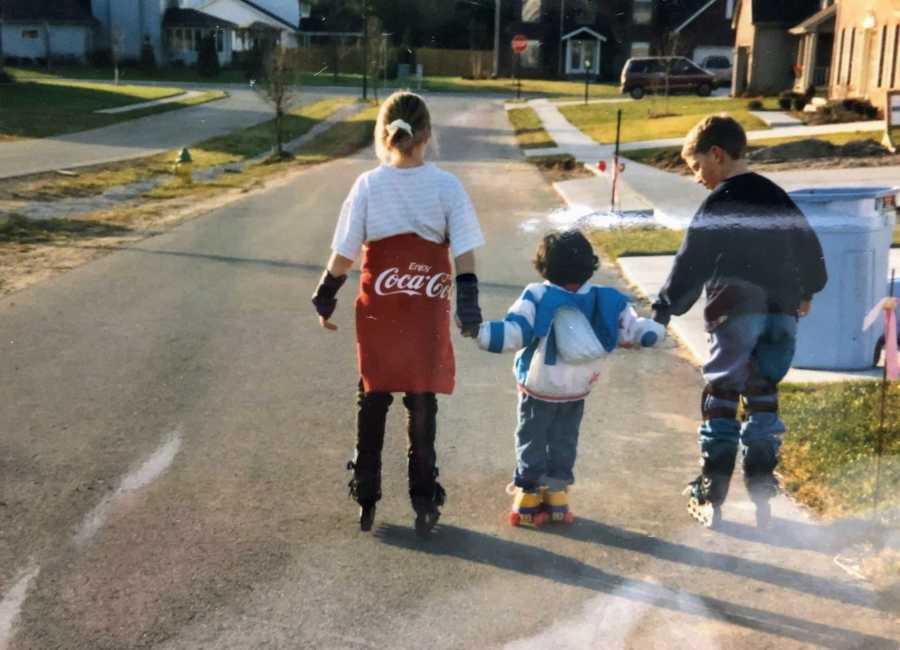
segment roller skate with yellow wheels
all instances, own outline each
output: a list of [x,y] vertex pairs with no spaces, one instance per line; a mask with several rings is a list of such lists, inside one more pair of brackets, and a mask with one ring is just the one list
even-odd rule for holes
[[548,519],[548,514],[544,511],[542,494],[540,490],[527,491],[510,483],[507,487],[506,492],[514,497],[512,508],[508,515],[508,520],[511,526],[530,525],[536,528],[544,524]]
[[552,490],[548,489],[543,492],[543,507],[549,521],[553,522],[570,524],[574,522],[574,514],[569,510],[568,491],[567,487],[560,490]]

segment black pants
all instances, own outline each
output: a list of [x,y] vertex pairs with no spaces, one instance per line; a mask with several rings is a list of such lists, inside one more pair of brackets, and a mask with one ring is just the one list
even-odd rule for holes
[[[355,460],[349,465],[354,472],[350,485],[351,493],[360,504],[373,503],[381,499],[381,458],[384,441],[386,417],[394,398],[390,393],[364,392],[361,381],[358,390],[357,439]],[[407,393],[403,399],[408,415],[408,471],[409,493],[413,501],[433,501],[438,492],[435,444],[437,401],[434,393]]]

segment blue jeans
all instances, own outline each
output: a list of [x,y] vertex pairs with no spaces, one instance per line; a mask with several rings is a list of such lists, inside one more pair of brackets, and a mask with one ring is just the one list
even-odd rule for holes
[[584,400],[564,402],[551,402],[538,399],[520,392],[518,407],[518,427],[516,433],[516,449],[517,463],[514,478],[515,485],[529,491],[535,490],[542,485],[554,490],[560,490],[574,482],[573,468],[575,464],[579,430],[584,408]]
[[[731,391],[744,395],[752,394],[756,403],[772,402],[777,404],[777,385],[789,371],[794,354],[796,337],[797,317],[786,314],[744,314],[731,317],[710,333],[711,357],[703,368],[703,375],[707,384],[720,390]],[[777,411],[751,410],[748,418],[740,425],[735,418],[716,417],[704,421],[698,430],[701,452],[712,453],[723,446],[737,449],[738,440],[747,448],[756,444],[768,447],[776,455],[780,445],[780,436],[786,429]]]

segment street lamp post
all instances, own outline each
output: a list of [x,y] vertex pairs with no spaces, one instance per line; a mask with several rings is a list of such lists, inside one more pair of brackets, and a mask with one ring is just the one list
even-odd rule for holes
[[495,0],[494,48],[493,65],[493,77],[495,78],[499,77],[499,59],[500,37],[501,0]]
[[586,69],[585,76],[584,100],[585,106],[588,103],[590,74],[591,62],[590,60],[586,60],[584,64]]

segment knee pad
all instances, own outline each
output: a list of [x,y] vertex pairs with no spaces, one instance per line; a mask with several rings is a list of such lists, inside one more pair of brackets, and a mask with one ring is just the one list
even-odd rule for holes
[[736,419],[737,415],[738,401],[740,396],[737,391],[721,389],[709,384],[704,387],[701,396],[701,415],[705,421],[717,418]]
[[776,384],[768,382],[761,382],[750,385],[741,398],[745,416],[748,417],[754,413],[777,413],[779,408],[777,388]]

